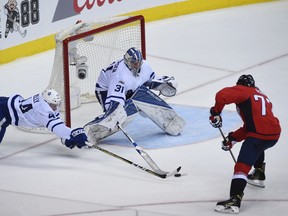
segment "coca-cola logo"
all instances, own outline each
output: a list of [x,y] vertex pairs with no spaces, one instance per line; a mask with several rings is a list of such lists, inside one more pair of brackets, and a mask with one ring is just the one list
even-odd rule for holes
[[60,20],[68,18],[79,14],[84,10],[89,10],[95,7],[101,7],[105,4],[112,4],[117,2],[121,2],[122,0],[75,0],[58,0],[58,2],[53,18],[52,22],[56,22]]

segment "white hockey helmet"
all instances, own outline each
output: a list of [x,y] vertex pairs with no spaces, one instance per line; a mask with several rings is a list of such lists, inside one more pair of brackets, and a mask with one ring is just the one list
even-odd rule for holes
[[133,74],[135,76],[139,76],[140,71],[142,63],[143,63],[143,59],[141,51],[134,47],[133,47],[129,49],[128,49],[124,56],[124,62],[129,69]]
[[46,89],[42,92],[42,96],[43,98],[49,105],[52,109],[52,110],[56,111],[55,110],[59,109],[61,102],[61,97],[59,93],[56,90],[52,89],[48,89],[50,88]]

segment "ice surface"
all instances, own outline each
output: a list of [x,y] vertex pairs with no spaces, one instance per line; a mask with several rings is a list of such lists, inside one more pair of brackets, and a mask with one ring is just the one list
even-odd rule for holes
[[[286,169],[288,165],[287,154],[288,147],[287,130],[288,121],[287,114],[288,96],[287,92],[288,50],[288,1],[277,1],[272,2],[204,12],[148,23],[146,27],[147,47],[147,59],[158,75],[172,75],[179,81],[178,95],[165,101],[176,106],[179,113],[187,118],[188,125],[183,134],[168,141],[152,133],[145,124],[127,130],[139,145],[144,146],[145,150],[162,169],[171,171],[181,165],[183,173],[188,175],[177,178],[160,179],[132,166],[94,149],[69,149],[64,147],[54,135],[31,134],[10,126],[0,147],[0,216],[62,216],[67,215],[88,216],[92,215],[111,216],[182,216],[195,215],[199,216],[220,215],[213,210],[216,202],[228,198],[231,177],[234,163],[229,153],[221,151],[221,137],[218,131],[209,125],[207,112],[214,102],[214,94],[223,87],[234,85],[239,76],[244,73],[253,74],[257,85],[269,96],[274,106],[274,112],[280,119],[283,131],[278,144],[266,153],[267,172],[266,189],[247,186],[240,211],[241,216],[259,215],[263,216],[278,215],[287,215],[288,207],[288,175]],[[54,50],[25,58],[0,66],[1,88],[1,95],[6,96],[15,93],[20,93],[25,97],[41,91],[48,83],[53,64]],[[102,147],[144,166],[148,166],[135,150],[129,141],[124,136],[113,138],[118,141],[103,141]],[[73,111],[73,126],[82,126],[98,114],[100,110],[98,104],[90,104]],[[228,116],[224,121],[226,133],[239,126],[236,120],[232,125]],[[235,113],[235,107],[230,105],[224,108],[230,114]],[[232,149],[236,157],[239,150],[239,144]],[[200,109],[201,113],[197,118],[192,118]],[[165,148],[165,143],[169,143],[169,147]]]

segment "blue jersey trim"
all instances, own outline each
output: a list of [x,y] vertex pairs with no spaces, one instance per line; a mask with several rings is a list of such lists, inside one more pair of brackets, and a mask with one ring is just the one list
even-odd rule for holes
[[11,102],[11,106],[13,113],[13,114],[15,118],[15,125],[18,126],[19,121],[19,117],[17,111],[15,107],[15,102],[16,98],[20,95],[16,95],[12,98]]

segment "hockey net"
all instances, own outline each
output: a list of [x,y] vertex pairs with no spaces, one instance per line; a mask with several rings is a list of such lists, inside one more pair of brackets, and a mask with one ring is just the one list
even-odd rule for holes
[[[145,37],[145,22],[143,16],[135,16],[131,17],[125,16],[120,17],[113,17],[95,21],[87,22],[81,22],[61,31],[55,36],[56,44],[53,67],[48,87],[56,90],[61,95],[62,99],[60,110],[61,117],[69,128],[71,125],[71,110],[77,108],[83,104],[97,101],[95,94],[95,85],[98,77],[101,70],[105,68],[114,61],[121,59],[129,48],[135,47],[141,50],[144,59],[146,58]],[[76,45],[77,55],[87,57],[85,63],[87,67],[85,78],[79,78],[76,65],[71,65],[71,61],[69,58],[69,50]],[[44,127],[42,128],[19,128],[26,131],[37,133],[51,133]],[[84,26],[79,32],[80,26]]]
[[[144,58],[146,57],[145,42],[144,16],[135,16],[133,17],[115,17],[86,23],[88,27],[80,31],[76,31],[78,23],[74,26],[61,31],[59,37],[56,41],[56,45],[53,69],[48,87],[53,88],[60,93],[62,98],[61,111],[61,116],[66,123],[67,126],[71,126],[71,109],[78,108],[82,104],[96,101],[95,90],[95,85],[101,69],[105,69],[112,62],[122,58],[127,50],[132,47],[136,47],[141,50]],[[69,58],[69,50],[72,45],[72,42],[74,47],[76,43],[77,55],[87,57],[87,61],[85,63],[87,67],[85,78],[79,78],[77,68],[75,65],[71,65]]]

